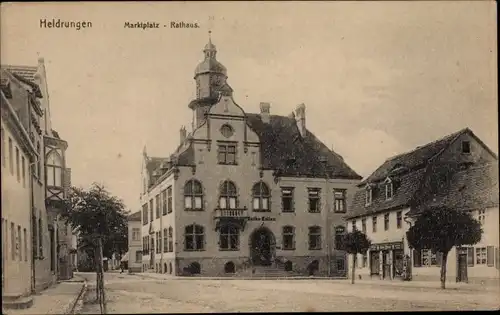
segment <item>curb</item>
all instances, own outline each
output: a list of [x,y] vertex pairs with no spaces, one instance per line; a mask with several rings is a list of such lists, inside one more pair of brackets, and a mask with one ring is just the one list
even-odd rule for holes
[[179,276],[167,278],[161,278],[143,274],[139,273],[135,274],[129,274],[134,276],[147,278],[157,280],[194,280],[192,281],[201,280],[319,280],[332,281],[347,280],[347,278],[335,277],[336,278],[328,277],[267,277],[263,276],[245,277],[179,277]]
[[84,279],[82,287],[79,293],[76,297],[70,304],[66,309],[64,312],[64,314],[74,314],[75,309],[79,303],[82,299],[87,288],[87,281],[85,280]]

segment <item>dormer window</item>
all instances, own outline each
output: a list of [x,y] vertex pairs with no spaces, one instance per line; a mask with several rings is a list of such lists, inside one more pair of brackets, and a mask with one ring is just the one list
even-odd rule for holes
[[391,200],[393,197],[393,192],[394,194],[393,188],[393,184],[391,179],[389,178],[388,177],[385,181],[385,190],[386,200]]
[[462,149],[462,153],[466,154],[470,154],[471,152],[470,142],[468,141],[462,141],[462,146],[461,144]]
[[372,187],[368,185],[366,188],[365,199],[365,205],[367,206],[371,204],[372,203],[372,199],[373,195]]

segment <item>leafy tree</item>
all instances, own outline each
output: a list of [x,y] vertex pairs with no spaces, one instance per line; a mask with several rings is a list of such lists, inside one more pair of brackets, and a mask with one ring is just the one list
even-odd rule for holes
[[445,206],[439,206],[426,209],[417,217],[415,224],[411,226],[407,234],[407,239],[411,248],[418,250],[426,249],[436,251],[442,255],[440,280],[442,289],[445,289],[447,259],[449,252],[454,246],[473,245],[480,241],[483,231],[480,223],[467,212],[451,209]]
[[369,248],[371,244],[371,242],[363,232],[358,230],[353,231],[348,233],[344,236],[344,242],[343,247],[347,253],[352,254],[353,259],[352,270],[352,278],[351,283],[354,284],[355,282],[355,273],[357,258],[357,254],[365,254]]

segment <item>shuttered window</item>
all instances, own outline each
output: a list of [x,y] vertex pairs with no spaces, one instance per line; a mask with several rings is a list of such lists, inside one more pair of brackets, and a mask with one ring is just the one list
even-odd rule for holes
[[468,247],[467,250],[467,263],[468,267],[473,267],[474,265],[474,247]]
[[495,254],[494,250],[494,246],[487,246],[487,265],[488,267],[492,267],[494,266]]

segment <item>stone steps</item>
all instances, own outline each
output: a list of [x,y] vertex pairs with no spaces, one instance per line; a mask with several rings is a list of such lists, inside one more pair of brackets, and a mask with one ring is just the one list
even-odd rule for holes
[[10,296],[2,296],[2,308],[5,309],[23,309],[30,308],[33,304],[33,297],[31,296],[22,296],[18,297]]

